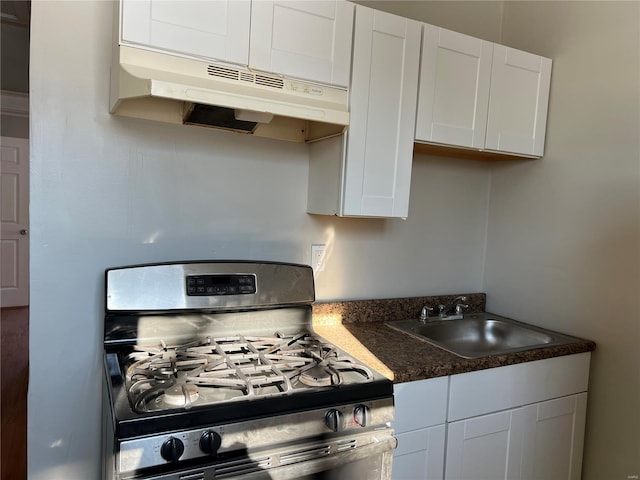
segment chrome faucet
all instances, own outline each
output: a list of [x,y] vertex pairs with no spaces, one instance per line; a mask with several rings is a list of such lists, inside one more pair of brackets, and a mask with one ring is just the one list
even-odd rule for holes
[[420,316],[420,321],[423,323],[427,323],[431,317],[429,317],[429,312],[433,312],[434,308],[424,305],[422,309]]
[[[441,319],[462,319],[463,317],[462,311],[470,306],[464,302],[468,301],[466,296],[459,296],[455,298],[447,305],[440,304],[438,308],[438,314]],[[455,312],[449,315],[449,313],[447,313],[451,311]]]

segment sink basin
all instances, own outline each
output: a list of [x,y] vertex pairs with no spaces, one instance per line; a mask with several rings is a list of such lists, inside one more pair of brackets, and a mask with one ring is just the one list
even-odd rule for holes
[[385,323],[390,327],[432,344],[464,358],[477,358],[576,342],[576,338],[516,321],[508,318],[486,313],[464,315],[462,319],[448,320],[429,320],[426,324],[416,319],[396,321]]

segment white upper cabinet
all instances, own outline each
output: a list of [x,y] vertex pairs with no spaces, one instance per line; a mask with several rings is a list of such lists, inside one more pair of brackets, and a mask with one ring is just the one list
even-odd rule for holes
[[350,126],[345,135],[311,143],[307,212],[311,213],[345,216],[374,217],[407,217],[408,211],[417,94],[421,24],[412,20],[358,5],[355,12],[355,20],[350,91]]
[[251,19],[251,0],[178,1],[160,0],[122,0],[121,15],[121,35],[124,42],[142,45],[179,54],[216,59],[231,63],[247,65],[249,58],[249,39]]
[[476,38],[429,25],[423,25],[423,48],[421,62],[420,90],[416,128],[416,140],[455,145],[480,149],[484,148],[493,50],[493,44]]
[[348,87],[350,73],[354,4],[343,0],[307,0],[303,1],[245,0],[122,0],[122,41],[131,44],[145,46],[172,53],[241,65],[267,72],[296,77],[320,83]]
[[552,61],[546,58],[425,24],[423,28],[423,39],[418,108],[415,141],[534,157],[539,157],[543,155]]
[[417,96],[421,24],[415,21],[365,7],[357,6],[354,36],[352,75],[350,90],[350,125],[347,135],[347,160],[344,165],[341,215],[383,217],[407,217],[408,213],[410,182]]
[[495,44],[493,57],[486,139],[486,149],[509,152],[527,155],[543,156],[552,61],[547,58]]
[[279,1],[261,0],[252,2],[252,17],[249,65],[253,68],[330,84],[347,87],[349,82],[354,8],[354,4],[344,1]]

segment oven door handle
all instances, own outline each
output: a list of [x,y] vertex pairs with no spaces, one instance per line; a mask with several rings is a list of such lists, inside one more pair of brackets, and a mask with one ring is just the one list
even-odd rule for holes
[[[286,465],[275,465],[264,470],[244,473],[236,477],[224,477],[230,479],[263,480],[267,478],[273,480],[290,480],[320,472],[329,471],[334,468],[338,467],[364,459],[379,456],[381,457],[378,466],[380,474],[377,478],[384,480],[391,479],[392,453],[397,445],[397,440],[393,434],[393,430],[389,429],[384,431],[382,435],[376,435],[376,441],[360,446],[354,446],[346,450],[329,453],[322,457],[310,459]],[[364,473],[356,478],[372,478]],[[283,455],[277,455],[279,461],[283,459]]]

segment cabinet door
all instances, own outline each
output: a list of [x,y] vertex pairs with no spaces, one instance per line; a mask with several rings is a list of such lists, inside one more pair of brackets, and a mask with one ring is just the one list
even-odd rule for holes
[[543,57],[499,45],[494,45],[488,118],[487,122],[486,149],[526,155],[543,156],[552,61]]
[[408,213],[410,183],[416,108],[421,24],[415,21],[357,5],[355,23],[350,104],[351,116],[347,144],[347,159],[343,174],[342,215],[381,217],[406,217]]
[[448,377],[440,377],[424,380],[394,384],[394,404],[395,418],[392,426],[396,433],[404,433],[410,431],[445,423],[446,419],[448,395]]
[[523,418],[514,415],[517,409],[449,423],[448,430],[446,468],[445,480],[495,480],[506,479],[510,480],[519,478],[519,471],[522,454]]
[[433,427],[421,429],[397,435],[398,445],[393,457],[392,480],[442,480],[444,473],[445,435],[445,425],[439,425]]
[[297,77],[317,82],[347,87],[350,73],[354,4],[341,0],[323,0],[293,1],[261,0],[252,2],[252,17],[250,43],[250,67],[270,72]]
[[522,480],[548,479],[553,480],[579,480],[581,476],[581,469],[587,393],[556,399],[524,407],[516,414],[522,417],[524,428],[522,471]]
[[420,141],[439,143],[479,149],[484,149],[493,49],[493,44],[479,39],[426,24],[423,27],[423,36],[417,118],[415,140]]
[[138,44],[189,56],[210,58],[247,66],[249,55],[249,37],[251,0],[211,0],[207,1],[189,0],[121,0],[122,42]]
[[394,384],[394,402],[395,418],[392,424],[398,440],[398,446],[394,453],[394,460],[392,472],[393,480],[413,480],[417,479],[442,480],[444,471],[445,428],[444,423],[446,419],[448,388],[448,376],[405,383]]

